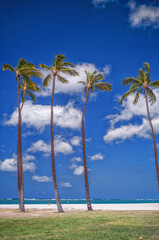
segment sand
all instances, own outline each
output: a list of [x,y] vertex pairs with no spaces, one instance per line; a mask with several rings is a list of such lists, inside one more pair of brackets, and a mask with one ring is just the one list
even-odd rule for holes
[[[92,204],[93,209],[96,210],[107,210],[124,211],[131,211],[144,210],[159,211],[159,203],[146,203],[142,204],[136,203],[138,204]],[[62,204],[64,211],[83,211],[87,210],[87,208],[86,204]],[[25,204],[25,209],[44,209],[57,210],[57,208],[55,204],[49,204],[51,205],[45,204]],[[0,209],[18,209],[18,204],[0,204]]]

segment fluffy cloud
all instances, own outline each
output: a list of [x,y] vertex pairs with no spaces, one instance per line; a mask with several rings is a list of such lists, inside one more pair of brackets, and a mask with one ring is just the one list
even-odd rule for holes
[[71,144],[74,146],[79,146],[81,141],[81,137],[77,136],[75,136],[71,139],[70,140]]
[[92,0],[92,4],[93,3],[95,7],[103,7],[104,8],[106,4],[110,3],[111,2],[116,2],[119,0]]
[[[146,105],[144,96],[142,94],[138,102],[135,106],[133,103],[134,95],[130,95],[126,100],[124,100],[123,104],[119,113],[120,114],[110,115],[105,118],[109,119],[111,126],[107,133],[106,134],[103,139],[107,142],[111,142],[115,140],[124,140],[133,138],[134,136],[142,138],[150,138],[151,136],[151,131],[149,123],[147,116]],[[148,107],[150,107],[150,111],[152,122],[154,129],[155,133],[159,133],[159,112],[155,110],[159,108],[159,90],[155,90],[154,92],[156,96],[157,100],[157,102],[151,106]],[[116,127],[115,124],[119,122],[124,122],[132,120],[134,116],[138,116],[141,117],[142,123],[140,124],[133,124],[131,123],[125,124],[119,127]]]
[[128,5],[130,9],[130,11],[129,20],[132,27],[146,27],[153,26],[154,28],[158,28],[159,26],[159,5],[158,7],[150,6],[145,5],[145,4],[137,6],[136,2],[134,1],[130,1]]
[[82,162],[82,159],[79,157],[74,157],[70,160],[73,162]]
[[93,156],[89,156],[89,157],[91,161],[102,160],[104,159],[103,155],[100,153],[94,155]]
[[[18,155],[14,154],[13,153],[12,158],[5,159],[4,161],[0,161],[0,170],[3,171],[12,172],[16,172],[17,170],[17,156]],[[32,161],[35,160],[35,157],[29,154],[25,153],[23,156],[23,170],[24,172],[27,171],[33,172],[36,168],[36,166],[34,162]]]
[[[55,138],[54,143],[55,147],[54,145],[55,154],[61,153],[65,155],[70,154],[74,152],[72,146],[64,139],[66,138],[62,138],[60,135],[56,135]],[[45,156],[49,156],[51,152],[51,143],[46,143],[42,140],[38,140],[38,141],[32,144],[30,148],[27,149],[27,152],[33,152],[31,153],[40,152],[44,153]]]
[[62,182],[64,183],[60,183],[60,186],[68,188],[72,187],[72,185],[68,182]]
[[74,169],[73,174],[74,175],[82,175],[84,171],[84,167],[82,166],[78,166]]
[[[23,108],[22,115],[22,122],[26,124],[27,127],[33,127],[37,129],[38,130],[43,131],[46,126],[51,124],[50,123],[50,106],[48,105],[42,105],[38,104],[34,105],[31,101],[26,101]],[[66,106],[62,106],[58,105],[54,107],[54,123],[58,126],[62,128],[80,129],[81,122],[81,118],[82,114],[81,111],[73,107],[73,105],[70,101]],[[17,125],[18,114],[18,110],[16,109],[11,115],[9,119],[10,120],[5,120],[4,124],[7,125],[13,125],[13,126]]]
[[32,178],[32,180],[34,180],[38,182],[52,182],[52,178],[47,176],[42,176],[34,175]]
[[[98,70],[94,64],[84,63],[82,64],[78,64],[75,66],[75,70],[79,73],[79,76],[75,76],[75,77],[62,74],[60,75],[65,77],[70,81],[66,84],[64,84],[59,81],[56,81],[55,89],[55,93],[62,93],[71,95],[76,94],[84,93],[84,88],[82,84],[78,84],[77,82],[83,80],[81,81],[86,81],[86,77],[85,70],[91,72],[97,71],[102,73],[106,76],[108,76],[110,72],[110,65],[105,65],[103,69],[103,71]],[[42,88],[42,92],[37,95],[45,97],[47,96],[51,96],[52,88],[52,82],[51,80],[47,88]],[[45,70],[41,70],[45,78],[48,74],[49,74],[49,72]]]

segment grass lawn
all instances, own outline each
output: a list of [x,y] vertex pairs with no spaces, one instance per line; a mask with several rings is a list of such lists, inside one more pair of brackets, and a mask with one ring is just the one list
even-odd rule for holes
[[33,216],[29,215],[29,211],[27,211],[21,215],[17,210],[13,210],[17,212],[18,216],[5,216],[0,218],[0,239],[7,240],[23,240],[27,239],[42,240],[53,240],[51,239],[64,240],[68,239],[71,240],[75,240],[77,239],[84,240],[88,239],[93,240],[107,240],[111,239],[115,240],[146,239],[151,240],[149,239],[159,240],[159,211],[110,211],[78,212],[53,213],[47,215],[47,210],[44,210],[44,214],[40,215],[40,217],[35,214]]

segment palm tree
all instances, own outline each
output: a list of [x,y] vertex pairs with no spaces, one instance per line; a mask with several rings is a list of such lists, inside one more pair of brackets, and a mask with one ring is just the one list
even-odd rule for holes
[[84,121],[84,117],[86,109],[88,99],[90,90],[93,92],[94,90],[95,89],[103,91],[111,91],[112,89],[112,85],[107,82],[102,82],[100,81],[104,79],[104,76],[101,74],[97,73],[97,71],[95,71],[92,73],[85,71],[87,77],[87,81],[80,81],[77,83],[81,83],[84,85],[85,95],[86,93],[86,98],[83,112],[82,117],[81,126],[82,124],[82,133],[83,151],[83,161],[84,167],[85,185],[85,190],[86,194],[87,206],[88,210],[93,210],[91,204],[89,193],[88,176],[87,167],[86,154],[85,137]]
[[137,104],[139,97],[142,92],[144,92],[146,104],[147,113],[152,133],[153,142],[155,157],[155,161],[157,177],[158,185],[158,191],[159,189],[159,169],[158,162],[157,149],[155,136],[153,127],[150,116],[149,106],[148,102],[150,102],[151,105],[155,103],[156,101],[156,97],[153,91],[152,92],[152,88],[157,87],[159,87],[159,80],[152,82],[151,83],[150,74],[150,66],[147,62],[143,64],[144,72],[140,67],[137,78],[132,77],[128,77],[123,80],[122,82],[123,86],[125,86],[129,84],[131,84],[129,91],[124,94],[120,100],[119,103],[122,103],[123,99],[128,97],[129,95],[134,93],[137,92],[134,99],[133,104]]
[[[9,70],[12,72],[16,72],[16,76],[18,93],[18,124],[17,145],[17,163],[18,183],[18,187],[19,207],[20,211],[25,211],[24,202],[24,192],[23,173],[22,150],[21,131],[21,127],[22,119],[21,114],[25,99],[25,94],[28,94],[32,99],[35,103],[35,96],[29,91],[38,91],[40,90],[35,83],[31,81],[30,77],[43,77],[43,75],[36,69],[34,64],[26,62],[23,58],[21,58],[18,63],[18,67],[14,68],[8,64],[4,64],[3,66],[3,70]],[[21,105],[20,97],[20,93],[21,91],[21,97],[22,103]]]
[[44,69],[49,71],[49,73],[46,77],[43,82],[43,86],[46,88],[51,80],[53,81],[52,85],[51,104],[51,117],[50,121],[51,131],[51,152],[52,166],[53,182],[56,200],[57,207],[59,212],[63,212],[63,211],[60,200],[59,194],[56,177],[55,163],[54,144],[53,122],[53,104],[55,88],[55,80],[57,77],[57,80],[63,83],[68,83],[68,80],[64,77],[59,74],[62,73],[67,74],[71,76],[75,76],[79,74],[74,70],[71,68],[75,65],[73,64],[68,62],[64,62],[65,58],[66,59],[64,55],[63,55],[60,54],[55,56],[54,62],[52,66],[48,66],[43,64],[39,64],[39,67],[41,67]]

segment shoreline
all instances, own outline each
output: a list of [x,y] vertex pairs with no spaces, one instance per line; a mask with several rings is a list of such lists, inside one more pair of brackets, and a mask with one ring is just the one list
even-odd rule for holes
[[[92,204],[93,211],[94,210],[101,210],[128,211],[146,210],[153,211],[159,211],[159,203],[137,203],[133,204]],[[64,211],[83,211],[87,210],[87,205],[85,204],[62,204]],[[56,204],[25,204],[25,209],[48,209],[57,210],[57,208]],[[20,205],[16,204],[0,204],[0,209],[18,209]]]

